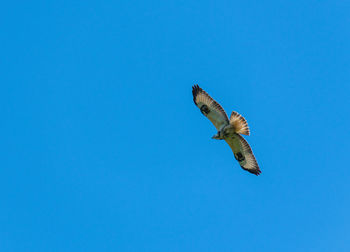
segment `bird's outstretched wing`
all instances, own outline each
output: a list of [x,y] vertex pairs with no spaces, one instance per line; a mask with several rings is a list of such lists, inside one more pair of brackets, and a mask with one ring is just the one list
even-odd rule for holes
[[229,121],[227,115],[222,107],[211,97],[202,89],[197,85],[194,85],[192,88],[193,99],[195,104],[206,117],[213,123],[217,130],[219,130],[224,126],[229,124]]
[[257,162],[251,148],[248,143],[241,135],[235,133],[232,135],[224,140],[228,143],[232,150],[234,154],[235,158],[239,163],[242,168],[247,171],[256,175],[259,175],[261,172]]

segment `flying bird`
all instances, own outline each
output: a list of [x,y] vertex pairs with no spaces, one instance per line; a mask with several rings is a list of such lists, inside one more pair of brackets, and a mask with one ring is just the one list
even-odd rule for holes
[[217,102],[201,88],[197,84],[192,87],[193,100],[196,106],[200,109],[201,113],[209,119],[214,125],[217,130],[217,134],[212,137],[214,139],[221,140],[225,140],[232,150],[235,158],[243,169],[258,176],[261,172],[257,162],[250,146],[241,134],[250,136],[250,131],[246,119],[238,113],[234,111],[231,113],[230,120],[221,105]]

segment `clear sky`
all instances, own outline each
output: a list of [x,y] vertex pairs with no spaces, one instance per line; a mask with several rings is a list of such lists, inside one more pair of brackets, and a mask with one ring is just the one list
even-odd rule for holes
[[[350,251],[350,210],[349,135],[350,57],[350,1],[132,1],[5,1],[0,11],[1,122],[0,211],[0,251],[119,251],[225,251],[308,251]],[[252,134],[246,138],[252,147],[262,172],[258,177],[241,169],[227,144],[210,138],[216,133],[215,128],[200,112],[192,101],[191,86],[197,83],[222,105],[229,115],[234,109],[246,117]]]

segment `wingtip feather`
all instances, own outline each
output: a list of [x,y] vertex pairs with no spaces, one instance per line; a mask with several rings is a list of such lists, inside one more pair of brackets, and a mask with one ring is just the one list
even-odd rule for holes
[[197,104],[196,99],[197,95],[203,90],[198,86],[200,85],[196,84],[193,86],[192,87],[193,100],[195,104],[196,106]]
[[258,168],[253,170],[251,169],[247,169],[242,166],[241,167],[242,169],[248,171],[248,172],[253,174],[257,176],[259,176],[261,173],[261,171],[259,167]]

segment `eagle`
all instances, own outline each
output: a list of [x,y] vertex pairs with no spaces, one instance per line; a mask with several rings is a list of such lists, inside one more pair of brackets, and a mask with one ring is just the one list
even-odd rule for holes
[[192,86],[193,100],[196,106],[200,109],[201,113],[209,119],[214,125],[217,130],[217,134],[212,137],[212,139],[225,140],[233,152],[235,158],[240,164],[241,168],[253,174],[258,175],[261,173],[260,169],[250,146],[247,141],[243,138],[242,134],[250,136],[250,132],[248,124],[245,118],[237,112],[233,111],[229,119],[223,108],[210,95],[197,85]]

